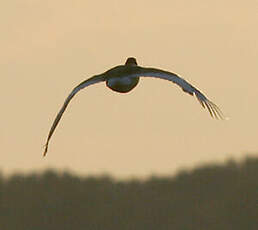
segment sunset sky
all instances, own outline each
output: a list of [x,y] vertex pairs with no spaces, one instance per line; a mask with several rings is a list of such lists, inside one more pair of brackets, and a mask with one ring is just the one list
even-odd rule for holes
[[[7,174],[15,172],[28,172],[42,170],[50,167],[60,170],[68,170],[85,175],[92,175],[106,173],[119,177],[139,177],[155,174],[171,174],[182,168],[191,168],[197,165],[214,162],[222,162],[229,159],[242,159],[248,155],[258,156],[257,134],[258,130],[258,32],[257,28],[258,16],[258,0],[239,1],[165,0],[132,1],[111,0],[107,1],[59,0],[13,0],[2,2],[0,10],[0,24],[1,28],[0,45],[1,104],[0,139],[1,148],[0,163],[0,172]],[[202,108],[196,99],[183,92],[179,87],[166,81],[150,78],[141,79],[139,85],[128,94],[119,94],[107,89],[104,83],[88,87],[77,94],[68,107],[50,142],[48,155],[42,159],[43,148],[49,130],[56,115],[70,91],[83,80],[117,65],[124,64],[126,57],[135,56],[139,65],[161,68],[178,74],[202,91],[211,100],[218,105],[230,120],[220,121],[212,119],[207,111]]]

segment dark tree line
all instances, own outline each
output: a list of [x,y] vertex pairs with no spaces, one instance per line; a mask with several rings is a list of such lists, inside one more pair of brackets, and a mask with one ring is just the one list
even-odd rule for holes
[[224,165],[213,165],[205,166],[189,171],[183,171],[172,177],[153,177],[143,181],[139,180],[117,181],[109,177],[80,177],[65,173],[59,173],[49,170],[41,174],[31,174],[26,176],[17,174],[7,178],[0,177],[0,230],[111,230],[244,230],[258,230],[258,159],[248,157],[244,162],[238,163],[231,161]]

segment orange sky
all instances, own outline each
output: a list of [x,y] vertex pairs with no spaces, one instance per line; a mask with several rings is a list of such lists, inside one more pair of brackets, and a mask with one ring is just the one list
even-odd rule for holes
[[[258,99],[258,70],[257,66],[258,54],[258,4],[257,0],[237,1],[200,1],[165,0],[131,1],[112,0],[104,1],[14,0],[3,2],[0,11],[1,40],[0,45],[1,104],[0,139],[1,146],[0,169],[3,173],[11,173],[18,170],[26,172],[40,170],[49,167],[69,170],[84,174],[108,173],[119,177],[136,176],[143,176],[155,173],[167,174],[179,169],[214,161],[219,162],[232,158],[238,159],[247,156],[244,154],[258,155],[257,135]],[[95,85],[80,92],[70,104],[50,143],[47,158],[42,158],[43,146],[54,118],[71,89],[82,81],[95,74],[100,73],[116,65],[123,64],[128,56],[136,56],[139,65],[157,67],[177,73],[202,91],[230,117],[230,121],[218,121],[211,119],[207,111],[203,110],[196,99],[184,93],[174,85],[158,79],[142,79],[137,87],[127,95],[118,94],[106,88],[104,84]]]

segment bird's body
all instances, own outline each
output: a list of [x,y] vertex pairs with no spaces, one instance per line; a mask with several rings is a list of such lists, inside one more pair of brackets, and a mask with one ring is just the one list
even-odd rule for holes
[[134,88],[135,88],[139,81],[139,77],[135,78],[125,77],[121,78],[110,78],[110,79],[106,81],[106,85],[111,89],[114,91],[122,93],[127,93],[133,89]]
[[131,57],[126,60],[125,65],[120,65],[112,68],[101,74],[92,77],[84,81],[74,88],[65,101],[61,109],[57,115],[53,123],[49,133],[45,147],[44,156],[46,155],[48,149],[48,145],[51,137],[65,110],[73,96],[82,89],[90,85],[95,84],[101,82],[106,82],[107,87],[108,87],[114,91],[121,93],[126,93],[131,91],[139,83],[140,77],[151,77],[163,79],[170,81],[180,86],[183,91],[196,96],[202,106],[207,108],[211,116],[223,120],[224,116],[218,107],[204,96],[198,89],[194,87],[182,78],[175,74],[170,72],[159,69],[153,68],[147,68],[138,66],[135,58]]
[[111,69],[104,73],[106,76],[106,85],[111,89],[114,91],[122,93],[126,93],[132,90],[137,85],[139,81],[139,77],[130,77],[134,68],[135,67],[131,66],[121,65],[123,66],[118,66]]

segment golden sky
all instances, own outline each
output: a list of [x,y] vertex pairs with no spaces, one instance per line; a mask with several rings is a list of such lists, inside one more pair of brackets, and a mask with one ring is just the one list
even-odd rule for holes
[[[0,170],[4,173],[11,173],[17,171],[29,172],[49,168],[65,169],[84,174],[96,174],[107,173],[121,177],[172,173],[181,168],[186,168],[209,162],[221,162],[230,158],[242,159],[247,153],[258,156],[257,132],[258,102],[258,32],[257,28],[258,16],[258,0],[241,1],[231,0],[206,1],[200,0],[123,1],[119,0],[100,1],[66,0],[13,0],[3,2],[0,11],[0,48],[1,102],[0,141],[1,145]],[[114,66],[124,63],[128,56],[136,57],[139,65],[157,67],[177,73],[202,91],[230,117],[230,121],[219,121],[211,119],[207,111],[203,110],[196,99],[182,92],[180,88],[166,81],[155,79],[142,79],[137,87],[128,94],[119,94],[107,89],[104,83],[89,87],[80,92],[71,102],[51,140],[47,157],[42,159],[43,147],[50,127],[65,98],[76,85],[95,74],[101,73]]]

